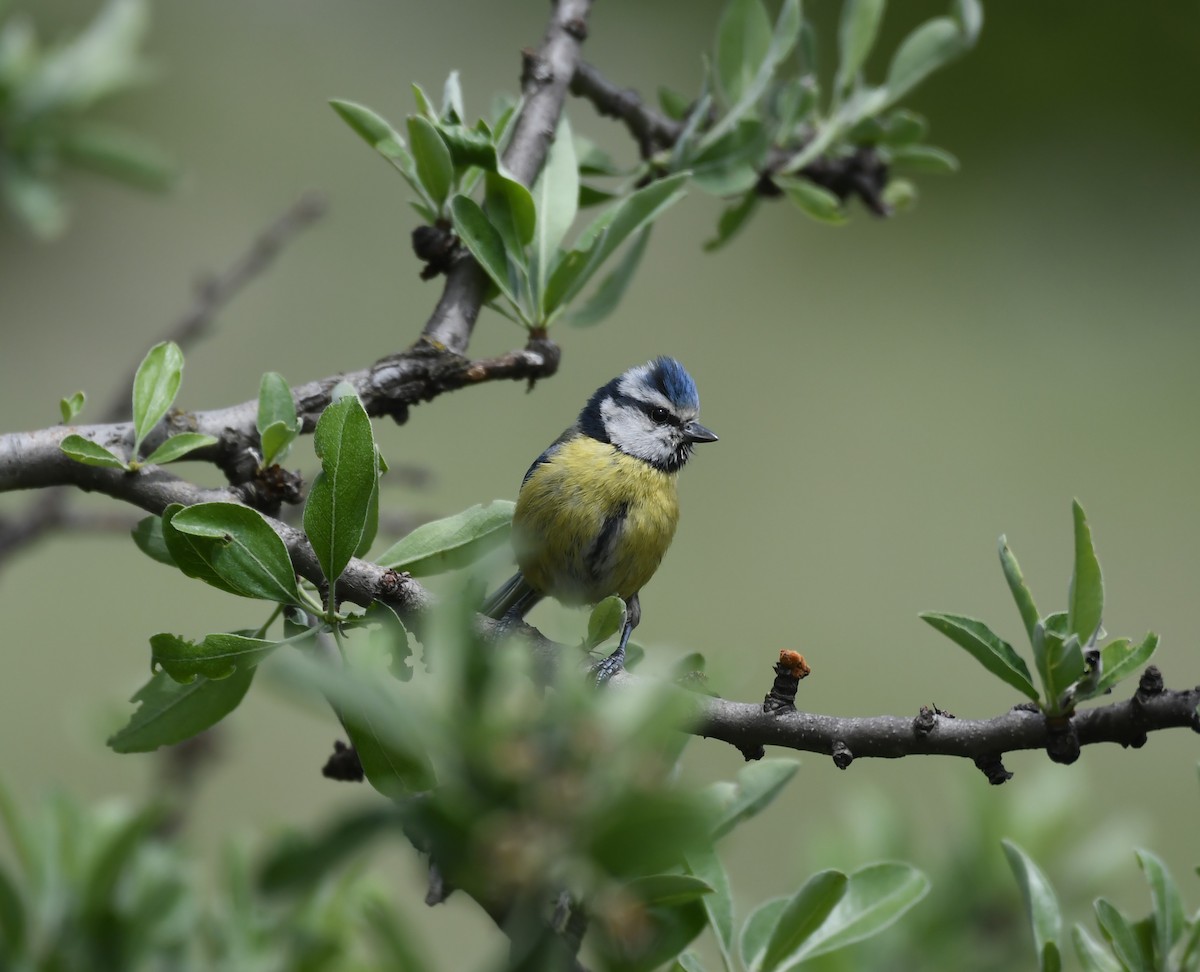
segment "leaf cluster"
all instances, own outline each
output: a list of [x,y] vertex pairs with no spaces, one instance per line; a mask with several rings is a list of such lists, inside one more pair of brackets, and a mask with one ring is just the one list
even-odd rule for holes
[[931,612],[920,614],[923,620],[968,651],[987,670],[1035,702],[1049,715],[1071,714],[1076,704],[1109,692],[1115,685],[1137,672],[1154,655],[1159,637],[1151,631],[1137,646],[1128,638],[1117,638],[1101,646],[1105,633],[1101,624],[1104,605],[1104,584],[1087,517],[1078,501],[1073,502],[1074,543],[1074,568],[1068,591],[1068,608],[1042,616],[1038,611],[1016,559],[1003,535],[999,540],[999,555],[1003,572],[1027,634],[1042,690],[1036,688],[1025,660],[984,622],[961,615]]
[[176,176],[175,166],[158,147],[138,135],[92,118],[96,106],[122,91],[146,81],[150,73],[139,52],[147,30],[150,6],[143,0],[110,0],[75,37],[43,48],[28,17],[0,10],[0,194],[6,206],[40,238],[56,237],[66,226],[68,209],[62,185],[63,173],[69,169],[87,170],[136,187],[155,190],[169,188]]
[[868,83],[864,69],[874,50],[886,7],[886,0],[845,0],[837,37],[837,67],[828,90],[822,90],[817,39],[811,24],[802,17],[799,0],[786,0],[773,25],[761,0],[729,0],[718,26],[714,52],[699,96],[690,103],[671,91],[660,93],[663,108],[682,123],[682,135],[669,151],[652,160],[672,171],[687,167],[698,187],[733,202],[719,220],[716,236],[705,245],[709,250],[721,246],[743,227],[764,195],[784,195],[810,218],[834,225],[846,222],[848,197],[857,194],[879,214],[910,206],[917,192],[911,182],[892,173],[940,173],[957,171],[957,162],[949,153],[923,143],[929,127],[921,116],[896,105],[922,82],[974,46],[982,25],[982,8],[977,0],[955,0],[948,15],[930,19],[911,32],[893,53],[883,81]]
[[[1194,972],[1200,968],[1200,910],[1188,919],[1177,886],[1164,862],[1153,853],[1144,849],[1136,851],[1137,860],[1150,891],[1151,911],[1139,920],[1131,919],[1105,897],[1096,898],[1093,907],[1100,934],[1100,940],[1080,922],[1071,928],[1071,940],[1077,959],[1085,972]],[[1004,850],[1021,891],[1029,924],[1032,930],[1039,971],[1058,972],[1063,968],[1062,914],[1054,887],[1032,857],[1012,841],[1004,841]]]
[[257,875],[288,845],[283,838],[254,854],[243,845],[227,845],[212,890],[180,846],[161,834],[171,812],[164,804],[135,809],[112,803],[89,807],[58,794],[33,811],[23,813],[0,787],[0,832],[7,836],[12,864],[0,863],[0,967],[9,970],[98,970],[199,972],[211,969],[302,969],[306,972],[342,972],[364,968],[416,968],[421,954],[378,886],[354,873],[329,878],[323,887],[280,894],[264,886]]
[[[148,464],[164,464],[178,460],[195,450],[216,444],[217,439],[210,435],[193,432],[176,433],[168,437],[147,456],[140,458],[141,446],[146,438],[171,409],[181,384],[184,361],[183,353],[175,342],[165,340],[149,350],[136,371],[132,395],[134,441],[129,459],[124,459],[112,450],[98,442],[77,433],[66,435],[60,443],[61,451],[74,460],[87,465],[121,469],[131,473]],[[77,416],[84,406],[85,396],[81,391],[59,402],[64,422],[69,422]]]

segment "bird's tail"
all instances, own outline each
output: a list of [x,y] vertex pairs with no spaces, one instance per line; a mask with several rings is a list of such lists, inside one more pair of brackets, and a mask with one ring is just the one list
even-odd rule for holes
[[541,599],[542,594],[534,590],[522,573],[518,571],[485,600],[482,613],[491,618],[499,620],[512,612],[521,618]]

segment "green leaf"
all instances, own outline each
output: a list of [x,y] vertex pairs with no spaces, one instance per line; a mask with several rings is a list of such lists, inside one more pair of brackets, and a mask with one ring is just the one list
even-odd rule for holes
[[673,120],[682,121],[688,114],[691,104],[691,100],[678,92],[665,86],[659,86],[657,91],[660,106],[665,114]]
[[1150,631],[1142,643],[1130,649],[1128,639],[1119,639],[1103,648],[1101,654],[1102,674],[1094,694],[1101,695],[1135,672],[1151,659],[1158,646],[1158,635]]
[[458,70],[452,70],[448,76],[443,89],[443,97],[441,117],[446,118],[454,118],[461,122],[465,117],[461,84]]
[[476,167],[476,173],[459,183],[459,191],[467,196],[483,172],[501,172],[502,168],[493,137],[489,132],[471,128],[458,124],[442,124],[434,125],[448,149],[452,163],[458,171]]
[[752,84],[760,66],[767,55],[772,40],[772,27],[767,11],[761,0],[729,0],[718,24],[714,60],[714,67],[718,83],[729,105],[736,103],[748,86]]
[[219,439],[210,435],[198,433],[179,433],[165,440],[148,456],[143,460],[141,464],[165,464],[179,459],[191,452],[217,443]]
[[688,951],[683,951],[676,959],[676,963],[671,972],[706,972],[705,967],[699,958],[694,952]]
[[138,55],[138,49],[147,32],[149,21],[149,5],[143,0],[110,0],[79,35],[68,42],[52,48],[40,60],[35,70],[16,91],[14,99],[17,116],[29,117],[58,111],[67,112],[85,109],[101,99],[143,80],[146,75],[145,67]]
[[178,566],[168,550],[163,533],[162,522],[161,518],[156,516],[146,516],[131,531],[132,538],[140,550],[153,559],[172,567]]
[[454,169],[449,150],[434,125],[423,116],[409,116],[407,123],[409,138],[417,176],[436,208],[440,210],[449,196],[454,176]]
[[886,0],[847,0],[843,5],[839,33],[839,65],[835,84],[838,90],[844,91],[849,88],[865,63],[876,41],[886,5]]
[[92,848],[92,860],[83,883],[81,902],[83,912],[89,919],[102,921],[112,913],[114,898],[117,894],[118,881],[133,868],[135,858],[163,825],[170,812],[167,806],[159,804],[146,807],[124,819],[112,832],[105,834],[97,847]]
[[736,202],[726,208],[719,217],[716,235],[704,243],[703,247],[706,252],[712,252],[724,245],[738,233],[757,209],[759,198],[756,192],[747,192]]
[[87,170],[135,187],[152,191],[166,191],[177,181],[179,171],[175,162],[156,144],[136,134],[95,122],[72,125],[62,136],[58,144],[63,161],[77,168]]
[[983,20],[983,9],[980,0],[954,0],[952,12],[959,25],[962,32],[964,45],[969,48],[976,43],[982,28]]
[[882,194],[882,199],[885,205],[891,210],[898,213],[907,211],[914,207],[918,198],[918,192],[916,187],[910,180],[899,178],[891,178],[885,187]]
[[909,145],[888,150],[893,168],[915,172],[931,174],[952,174],[957,172],[961,166],[954,155],[942,149],[925,145]]
[[536,215],[533,197],[525,185],[494,172],[488,172],[486,176],[486,205],[488,219],[500,234],[508,254],[520,266],[526,265],[525,249],[533,240],[536,224]]
[[503,236],[477,203],[462,194],[455,196],[451,203],[450,210],[456,234],[506,298],[516,307],[520,308],[519,298],[509,274],[509,264]]
[[[417,174],[415,162],[401,135],[392,128],[389,123],[370,109],[356,103],[334,99],[329,103],[342,119],[365,141],[397,169],[417,194],[424,199],[425,194]],[[432,219],[437,215],[430,212],[427,218]]]
[[1008,545],[1005,536],[1001,535],[999,539],[999,556],[1004,574],[1028,635],[1032,641],[1034,629],[1039,619],[1039,615],[1031,594],[1015,557]]
[[367,779],[377,791],[394,799],[411,792],[428,790],[436,784],[436,775],[423,745],[421,728],[416,721],[411,708],[402,704],[390,687],[393,683],[384,676],[384,665],[391,664],[391,658],[378,651],[375,644],[352,640],[344,645],[346,665],[340,669],[291,652],[270,667],[272,672],[323,694],[338,715],[358,755]]
[[36,236],[44,240],[54,239],[61,235],[67,224],[68,207],[63,193],[59,186],[46,177],[37,176],[13,165],[6,165],[0,172],[0,193],[8,205]]
[[238,504],[214,502],[195,505],[176,510],[170,506],[163,516],[163,534],[169,552],[184,573],[240,596],[287,603],[301,603],[295,576],[285,544],[259,512]]
[[1102,932],[1120,963],[1130,972],[1154,972],[1155,966],[1150,955],[1148,955],[1134,927],[1122,913],[1105,898],[1098,898],[1093,904]]
[[469,565],[506,540],[509,534],[515,502],[505,500],[494,500],[485,504],[477,504],[460,513],[419,526],[379,556],[376,561],[382,566],[410,573],[415,578],[462,568]]
[[87,465],[103,467],[127,469],[127,464],[119,457],[104,447],[95,442],[77,434],[65,436],[60,445],[61,451],[74,460]]
[[704,882],[712,889],[712,893],[705,895],[702,900],[709,922],[727,968],[734,950],[733,901],[729,878],[720,859],[711,846],[701,846],[686,855],[687,868],[690,873]]
[[198,677],[214,680],[227,678],[239,670],[256,665],[277,646],[277,642],[231,633],[215,633],[206,635],[202,641],[197,643],[169,633],[151,635],[152,663],[180,683],[190,683]]
[[438,117],[438,113],[434,106],[432,101],[419,83],[412,83],[411,89],[419,112],[426,118],[431,121],[436,121]]
[[1073,506],[1075,560],[1074,569],[1069,589],[1067,631],[1078,635],[1080,644],[1086,645],[1090,643],[1101,624],[1104,600],[1104,593],[1101,569],[1094,550],[1090,528],[1081,505],[1075,500]]
[[850,875],[844,894],[820,925],[802,945],[792,953],[789,965],[808,960],[836,951],[871,937],[888,928],[926,896],[931,886],[927,877],[910,865],[897,862],[883,862],[864,867]]
[[616,793],[597,807],[592,818],[584,823],[584,847],[595,866],[615,877],[628,878],[650,874],[677,866],[685,855],[708,842],[709,808],[692,794],[669,790],[631,789]]
[[776,70],[793,50],[800,35],[801,19],[799,0],[784,0],[771,37],[770,43],[752,79],[742,87],[741,95],[722,117],[701,138],[699,145],[702,149],[714,144],[735,127],[756,105],[767,89]]
[[848,877],[837,870],[825,870],[812,875],[787,903],[780,915],[767,943],[761,966],[762,972],[772,972],[790,967],[802,953],[807,942],[820,928],[847,891]]
[[1165,964],[1172,948],[1182,935],[1186,922],[1182,904],[1176,885],[1163,861],[1150,851],[1140,849],[1135,852],[1140,866],[1150,887],[1153,908],[1152,912],[1155,932],[1155,944],[1160,963]]
[[546,304],[546,293],[560,248],[577,214],[579,194],[579,177],[573,139],[568,120],[564,114],[542,171],[533,188],[536,216],[536,221],[531,264],[531,276],[538,305],[546,316],[550,312]]
[[885,83],[888,103],[893,103],[908,93],[930,74],[942,67],[964,52],[967,46],[959,26],[954,20],[946,17],[938,17],[927,21],[912,32],[901,44],[894,54]]
[[619,596],[613,595],[603,599],[593,607],[589,617],[585,648],[590,649],[594,648],[611,638],[625,626],[627,615],[627,606]]
[[304,528],[330,587],[331,602],[335,597],[336,582],[358,548],[366,527],[372,495],[377,479],[377,454],[370,420],[356,396],[348,395],[332,402],[322,413],[314,433],[314,448],[323,468],[312,484],[303,515]]
[[302,895],[320,893],[319,887],[366,845],[387,834],[400,832],[400,817],[393,806],[382,806],[351,812],[324,826],[313,835],[289,834],[275,844],[262,861],[255,882],[259,889],[269,895],[286,894]]
[[1026,665],[1009,644],[1001,639],[983,622],[968,617],[932,612],[922,612],[919,617],[965,649],[989,671],[1034,701],[1038,701],[1039,695],[1032,682]]
[[74,417],[80,413],[86,402],[86,394],[81,390],[70,396],[60,400],[60,412],[62,416],[62,422],[65,424],[69,423]]
[[663,211],[682,197],[687,174],[681,173],[651,184],[636,191],[599,219],[592,225],[601,227],[586,244],[582,241],[559,263],[547,284],[542,306],[548,320],[577,295],[613,252],[630,236],[650,223]]
[[109,738],[108,745],[118,753],[149,752],[160,747],[184,741],[214,725],[236,708],[248,690],[256,669],[251,667],[236,672],[228,678],[215,681],[201,678],[187,684],[176,683],[164,672],[156,673],[130,700],[140,704],[127,725]]
[[181,383],[184,360],[182,352],[175,342],[167,341],[156,345],[147,353],[136,372],[133,389],[133,418],[135,430],[135,442],[132,455],[137,456],[141,443],[147,435],[167,413],[174,401]]
[[1077,923],[1072,930],[1072,938],[1076,952],[1084,972],[1128,972],[1128,967],[1122,964],[1081,925]]
[[783,189],[789,200],[799,207],[805,214],[818,221],[831,225],[841,225],[847,221],[847,215],[838,196],[829,190],[803,179],[780,177],[775,180],[778,186]]
[[884,141],[887,146],[900,147],[920,142],[927,135],[928,125],[923,117],[906,109],[897,109],[888,119],[885,125]]
[[274,372],[265,372],[262,378],[259,391],[256,427],[259,433],[262,451],[262,465],[268,467],[284,459],[291,445],[301,432],[302,424],[298,417],[291,388],[281,374]]
[[748,917],[742,928],[739,951],[745,968],[751,972],[758,972],[770,937],[789,901],[787,897],[778,897],[760,904]]
[[1075,924],[1072,929],[1072,941],[1084,972],[1122,972],[1122,967],[1087,931],[1081,924]]
[[795,774],[799,767],[799,762],[793,759],[769,758],[747,764],[737,773],[737,788],[731,800],[723,808],[713,830],[714,839],[724,836],[741,823],[759,813],[771,803]]
[[648,244],[652,227],[647,226],[638,232],[633,241],[626,249],[621,259],[611,273],[605,277],[584,304],[566,316],[573,325],[590,326],[609,316],[618,306],[642,258]]
[[674,905],[696,900],[712,893],[713,888],[703,880],[691,875],[667,873],[646,876],[634,879],[625,885],[624,890],[648,906]]
[[376,539],[379,523],[379,486],[381,473],[386,470],[386,464],[376,447],[376,466],[374,482],[367,505],[367,513],[359,543],[354,549],[353,556],[361,558],[365,556]]
[[1041,972],[1057,972],[1061,967],[1059,944],[1062,928],[1059,904],[1052,886],[1035,862],[1014,842],[1004,838],[1002,844],[1005,855],[1017,881],[1025,905],[1026,915],[1031,927]]
[[1035,627],[1032,643],[1034,657],[1042,682],[1045,694],[1044,709],[1048,714],[1056,714],[1065,706],[1069,707],[1073,703],[1072,699],[1064,697],[1066,690],[1082,677],[1086,667],[1078,637],[1072,634],[1065,640],[1055,633],[1046,629],[1043,622],[1039,621]]

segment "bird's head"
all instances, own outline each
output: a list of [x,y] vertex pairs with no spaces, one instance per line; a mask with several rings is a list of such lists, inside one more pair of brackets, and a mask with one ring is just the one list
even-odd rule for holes
[[667,472],[676,472],[690,457],[694,444],[716,441],[718,436],[698,422],[699,398],[694,380],[677,360],[664,356],[632,368],[597,390],[580,413],[579,424],[583,433],[601,441],[610,443],[622,452],[641,459]]

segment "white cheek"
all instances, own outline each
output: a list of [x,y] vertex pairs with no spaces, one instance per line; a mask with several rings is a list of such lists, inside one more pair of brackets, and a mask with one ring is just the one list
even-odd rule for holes
[[675,440],[675,430],[671,427],[654,423],[640,410],[620,407],[610,401],[601,405],[601,413],[609,438],[616,447],[627,454],[652,462],[665,462],[675,450],[678,444]]

